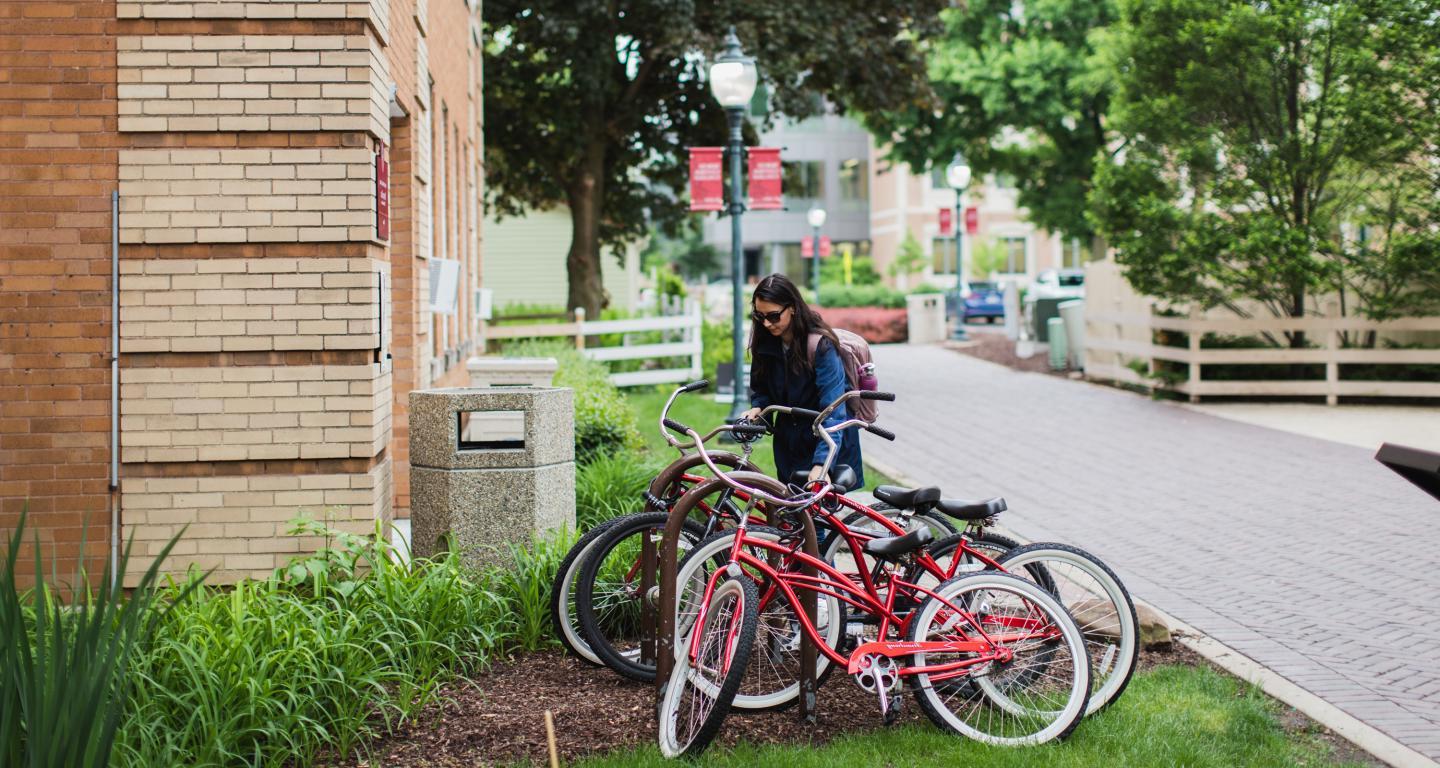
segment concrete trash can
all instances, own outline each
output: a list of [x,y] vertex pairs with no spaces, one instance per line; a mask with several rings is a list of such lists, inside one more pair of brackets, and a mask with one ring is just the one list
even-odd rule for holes
[[[575,526],[574,399],[570,388],[518,387],[413,390],[409,402],[412,550],[416,557],[428,557],[444,550],[449,536],[467,565],[476,569],[508,562],[507,544],[528,545],[535,536]],[[502,413],[509,421],[504,429],[495,429],[495,417]]]
[[1071,369],[1084,370],[1084,345],[1085,329],[1084,300],[1072,300],[1064,302],[1059,305],[1060,315],[1063,321],[1069,355],[1069,361]]
[[536,387],[550,387],[558,368],[558,361],[553,358],[482,356],[468,358],[467,365],[471,387],[529,386]]
[[[946,339],[946,318],[945,295],[937,293],[929,294],[911,294],[906,297],[908,334],[908,341],[913,344],[936,343]],[[958,311],[957,317],[963,316],[963,306]]]

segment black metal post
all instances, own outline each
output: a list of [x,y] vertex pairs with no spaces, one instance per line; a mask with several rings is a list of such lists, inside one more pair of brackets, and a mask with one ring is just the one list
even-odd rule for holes
[[967,341],[968,337],[965,329],[965,319],[963,289],[965,283],[964,276],[964,267],[962,255],[963,220],[962,199],[962,191],[957,189],[956,193],[955,224],[955,252],[954,256],[956,269],[955,294],[955,310],[956,314],[954,331],[951,338],[957,341]]
[[821,274],[821,264],[820,260],[821,256],[820,247],[821,242],[820,227],[814,227],[812,239],[812,265],[814,300],[815,306],[820,306],[821,302],[820,294]]
[[733,359],[733,386],[734,397],[729,416],[731,421],[739,418],[748,408],[748,390],[744,374],[744,339],[743,335],[744,307],[742,288],[744,272],[741,216],[745,209],[743,198],[742,170],[743,140],[742,130],[744,113],[744,107],[727,108],[730,132],[728,148],[730,175],[730,201],[728,210],[731,218],[732,259]]

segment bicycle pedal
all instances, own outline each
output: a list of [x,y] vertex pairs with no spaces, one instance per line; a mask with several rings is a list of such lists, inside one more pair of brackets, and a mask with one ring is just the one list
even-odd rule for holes
[[902,714],[903,696],[898,692],[888,697],[888,702],[884,702],[882,708],[882,719],[885,726],[892,726],[898,721],[901,714]]

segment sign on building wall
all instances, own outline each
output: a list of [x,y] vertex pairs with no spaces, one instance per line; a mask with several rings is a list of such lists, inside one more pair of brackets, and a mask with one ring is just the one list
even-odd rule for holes
[[437,258],[431,258],[429,262],[430,270],[430,311],[436,314],[453,315],[457,309],[460,268],[460,262],[456,260]]
[[748,173],[749,207],[754,210],[779,209],[783,208],[782,187],[782,168],[779,148],[748,148]]
[[388,241],[390,233],[390,218],[389,213],[390,203],[388,148],[384,142],[379,142],[375,157],[376,169],[376,208],[377,214],[376,227],[378,239]]
[[939,208],[939,235],[948,236],[953,234],[953,211],[950,207]]
[[690,211],[720,211],[724,208],[722,159],[723,149],[716,147],[690,147],[690,194],[691,198]]

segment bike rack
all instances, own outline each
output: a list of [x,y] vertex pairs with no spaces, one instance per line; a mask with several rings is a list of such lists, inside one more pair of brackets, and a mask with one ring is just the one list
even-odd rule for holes
[[[648,597],[655,586],[658,565],[656,542],[648,534],[642,537],[641,562],[641,595],[646,597],[642,598],[641,633],[641,663],[654,663],[656,658],[656,605]],[[666,500],[679,501],[675,491],[682,476],[688,471],[705,465],[703,458],[696,454],[690,454],[676,459],[658,474],[651,482],[644,497],[646,502],[643,512],[668,512],[674,509],[674,502],[668,508],[655,504]],[[746,458],[730,452],[710,451],[709,455],[715,464],[737,470],[760,472],[759,468],[749,462]]]
[[[720,489],[730,487],[717,477],[697,485],[672,506],[659,550],[658,574],[659,580],[658,622],[651,618],[641,625],[658,624],[655,651],[656,673],[656,717],[674,664],[674,629],[678,540],[685,520],[703,498]],[[817,699],[816,664],[818,651],[809,636],[802,633],[799,679],[800,687],[799,713],[802,720],[814,725]],[[741,471],[730,475],[737,482],[778,495],[787,494],[787,488],[776,480],[759,472]],[[819,554],[813,519],[806,513],[799,516],[803,521],[804,551],[818,560]],[[804,589],[800,594],[802,608],[813,625],[816,620],[817,603],[814,591]],[[775,510],[766,508],[767,519],[772,525],[776,523]],[[817,576],[814,567],[806,566],[804,572],[809,576]],[[653,545],[648,542],[642,546],[642,558]],[[647,571],[642,562],[642,573]]]
[[1383,443],[1374,458],[1438,500],[1440,500],[1440,453],[1388,443]]

